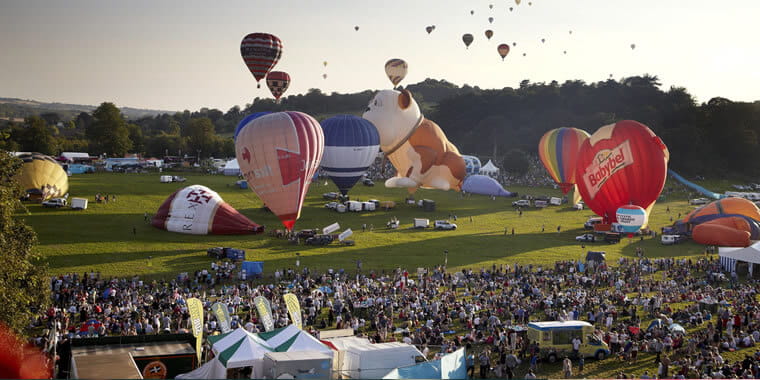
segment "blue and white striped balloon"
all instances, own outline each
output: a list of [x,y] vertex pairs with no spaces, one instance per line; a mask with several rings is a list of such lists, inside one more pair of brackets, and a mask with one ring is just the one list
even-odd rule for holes
[[345,195],[363,175],[378,155],[380,142],[378,131],[371,122],[363,118],[351,115],[338,115],[321,121],[325,139],[325,148],[321,167],[337,186],[341,193]]

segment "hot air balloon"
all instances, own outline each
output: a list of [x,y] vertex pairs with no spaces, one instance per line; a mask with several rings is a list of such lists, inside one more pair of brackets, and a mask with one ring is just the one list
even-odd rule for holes
[[502,58],[503,61],[506,56],[507,56],[510,50],[510,48],[508,44],[500,44],[497,49],[499,54]]
[[511,46],[516,47],[516,42],[513,42],[513,45]]
[[635,44],[631,44],[630,47],[632,50],[635,49],[636,45]]
[[634,205],[625,205],[618,208],[616,212],[616,220],[620,227],[620,232],[628,234],[630,238],[635,233],[643,226],[647,225],[648,219],[648,213],[642,207]]
[[359,30],[359,26],[355,26],[354,28],[356,32],[357,31]]
[[485,36],[486,36],[489,41],[493,35],[494,34],[492,30],[486,30],[485,32]]
[[326,73],[322,75],[324,80],[325,79],[329,76],[326,74]]
[[510,7],[509,10],[510,12],[513,11],[513,7]]
[[582,143],[576,163],[575,182],[584,201],[596,214],[605,218],[607,223],[614,222],[617,209],[621,206],[630,204],[640,206],[649,212],[662,191],[666,178],[669,153],[664,143],[646,126],[635,121],[626,120],[602,127]]
[[472,34],[467,33],[469,34],[464,34],[462,37],[462,39],[467,48],[468,48],[473,41],[474,39],[472,35]]
[[545,39],[543,37],[541,40],[542,43],[545,43]]
[[489,9],[493,9],[493,4],[489,4]]
[[242,128],[251,121],[257,118],[272,113],[268,111],[263,111],[265,112],[258,112],[245,116],[238,124],[234,133],[234,139],[236,140],[239,133]]
[[222,199],[216,192],[205,186],[199,185],[192,185],[176,191],[165,200],[151,220],[151,224],[157,228],[180,233],[201,235],[212,234],[223,234],[223,235],[260,233],[264,231],[264,227],[255,223],[240,213]]
[[405,77],[407,73],[408,69],[408,64],[402,59],[395,58],[388,60],[385,64],[385,72],[387,76],[392,83],[395,88]]
[[532,6],[532,2],[529,2],[528,5],[531,6]]
[[30,199],[43,201],[51,198],[60,197],[67,193],[69,187],[67,174],[63,169],[61,165],[51,157],[40,153],[28,153],[17,156],[24,162],[17,177],[18,182],[26,192]]
[[368,120],[352,115],[339,115],[321,121],[325,142],[325,148],[321,167],[337,186],[341,193],[345,196],[348,192],[374,162],[379,150],[380,140],[378,132],[374,125]]
[[[241,43],[240,48],[241,55],[246,65],[255,78],[257,82],[266,77],[267,73],[277,64],[282,54],[282,43],[279,38],[273,35],[264,33],[251,33],[244,37]],[[256,87],[260,89],[260,82]]]
[[323,63],[323,67],[324,65],[326,67],[328,64],[327,60],[326,62],[325,60]]
[[493,17],[489,17],[488,19],[489,23],[491,23],[495,20],[494,19]]
[[567,54],[567,51],[563,51],[563,54]]
[[462,155],[462,159],[464,160],[465,164],[465,170],[467,175],[478,174],[481,168],[482,164],[478,157],[469,155]]
[[580,148],[584,141],[589,138],[589,134],[582,130],[574,128],[558,128],[546,132],[539,141],[538,149],[539,157],[547,171],[552,178],[558,185],[565,195],[574,187],[576,176],[575,172],[576,168],[576,162]]
[[515,0],[515,3],[518,5],[520,5],[521,0]]
[[318,122],[313,117],[300,112],[286,111],[262,116],[251,121],[241,129],[235,142],[236,154],[242,173],[251,188],[274,214],[278,216],[287,229],[291,230],[299,217],[302,205],[312,179],[321,161],[324,149],[324,136]]
[[280,71],[272,71],[267,75],[266,80],[267,85],[275,99],[278,103],[280,98],[288,88],[290,81],[290,77],[287,73]]
[[472,10],[470,11],[471,15],[474,15],[474,10]]
[[572,34],[572,30],[569,30],[569,34]]
[[433,30],[434,28],[432,26],[428,26],[425,28],[428,34],[430,34]]
[[523,57],[524,57],[528,54],[525,53],[523,53]]

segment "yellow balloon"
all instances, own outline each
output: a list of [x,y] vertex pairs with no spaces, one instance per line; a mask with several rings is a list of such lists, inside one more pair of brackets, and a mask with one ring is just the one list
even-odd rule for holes
[[62,196],[68,192],[68,175],[58,163],[52,157],[38,153],[28,153],[19,156],[24,162],[17,178],[22,187],[29,195],[31,199],[44,200]]

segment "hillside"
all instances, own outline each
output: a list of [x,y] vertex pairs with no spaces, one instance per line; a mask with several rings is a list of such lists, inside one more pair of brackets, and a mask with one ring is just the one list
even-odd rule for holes
[[[86,105],[62,103],[47,103],[34,100],[13,98],[0,98],[0,118],[7,119],[22,119],[27,116],[40,115],[46,113],[56,113],[60,115],[63,120],[71,119],[81,112],[91,112],[98,107],[95,105]],[[121,112],[129,119],[137,119],[147,116],[154,116],[165,113],[173,114],[175,111],[144,109],[125,107],[120,107]]]

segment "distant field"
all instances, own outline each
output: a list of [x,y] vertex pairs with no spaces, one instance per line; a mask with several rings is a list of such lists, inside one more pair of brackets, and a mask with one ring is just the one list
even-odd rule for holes
[[[357,260],[362,260],[364,271],[399,267],[412,268],[442,264],[447,249],[449,269],[489,267],[494,264],[532,263],[536,265],[549,265],[557,260],[582,258],[587,250],[605,250],[610,261],[623,256],[634,257],[636,248],[641,246],[648,257],[692,256],[703,254],[704,248],[691,242],[675,246],[662,246],[657,239],[625,239],[620,244],[610,245],[603,243],[587,244],[585,250],[573,238],[582,233],[582,224],[593,213],[589,210],[575,211],[568,205],[550,207],[543,210],[526,210],[521,217],[511,206],[512,198],[500,198],[494,201],[487,197],[474,195],[462,198],[460,193],[425,190],[418,191],[417,199],[428,198],[436,201],[438,210],[429,213],[402,203],[407,190],[385,188],[381,182],[374,187],[358,185],[352,190],[352,199],[395,200],[398,205],[395,210],[341,214],[325,209],[321,193],[337,190],[331,182],[313,184],[296,228],[320,228],[337,221],[343,229],[353,228],[356,246],[346,247],[335,244],[325,247],[296,246],[266,235],[216,236],[196,236],[173,233],[154,228],[143,221],[145,212],[154,213],[167,196],[184,185],[201,184],[216,190],[222,198],[254,221],[270,229],[282,228],[277,217],[261,210],[262,203],[252,191],[232,186],[236,178],[217,175],[188,175],[185,184],[161,184],[158,174],[97,174],[70,176],[70,196],[89,198],[89,209],[80,211],[46,209],[36,204],[27,205],[29,214],[18,214],[37,231],[39,239],[38,251],[44,255],[53,273],[99,271],[106,276],[172,277],[181,272],[189,272],[208,267],[210,260],[205,253],[208,247],[227,246],[245,249],[249,260],[264,261],[266,271],[295,265],[295,252],[301,252],[301,266],[354,270]],[[650,218],[652,227],[658,229],[692,208],[686,201],[687,193],[669,193],[656,205]],[[456,231],[410,230],[412,218],[448,219],[449,214],[457,215]],[[522,194],[560,196],[560,191],[549,188],[507,187]],[[117,195],[117,201],[97,205],[92,199],[98,193]],[[402,222],[400,230],[385,230],[386,221],[395,216]],[[718,191],[729,187],[729,182],[706,182],[705,187]],[[374,231],[361,232],[363,223],[375,226]],[[561,233],[555,231],[559,224]]]

